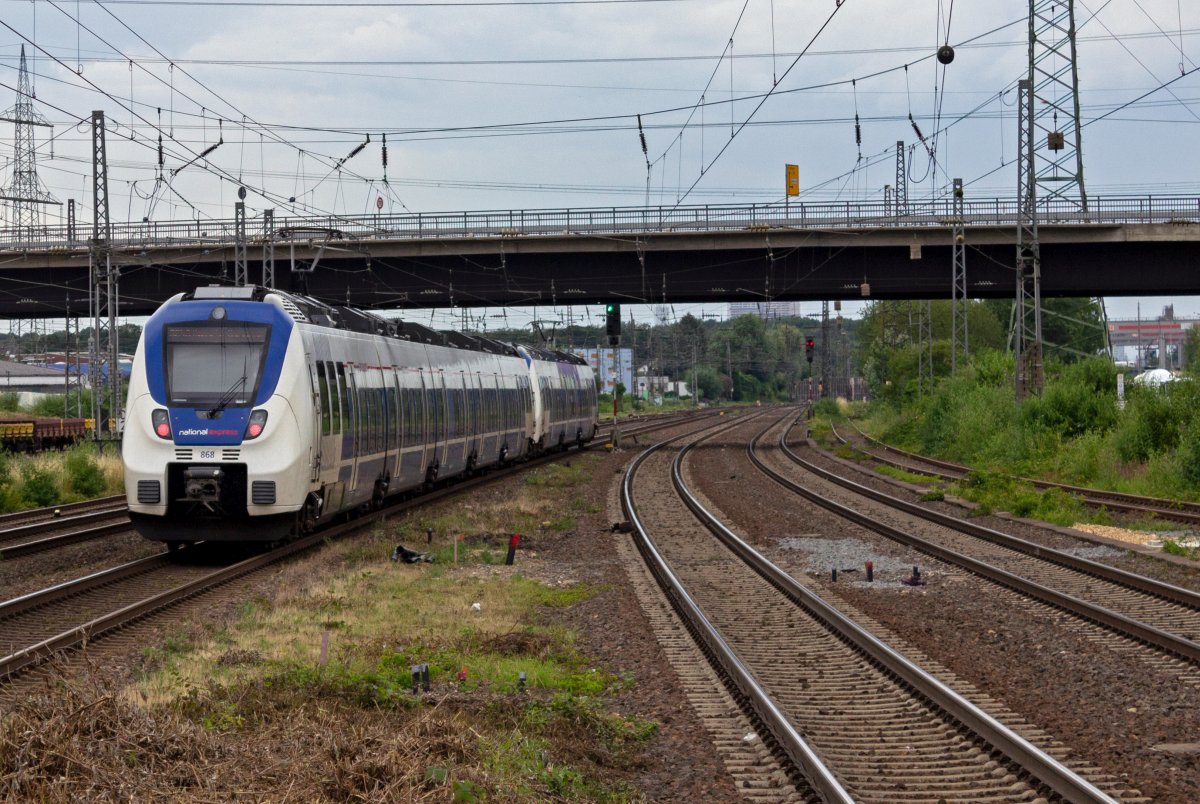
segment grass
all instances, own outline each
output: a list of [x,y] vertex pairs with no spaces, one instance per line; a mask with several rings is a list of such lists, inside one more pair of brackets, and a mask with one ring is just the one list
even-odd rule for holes
[[81,444],[64,451],[51,451],[30,455],[0,452],[0,512],[9,512],[74,502],[123,492],[123,472],[119,454],[108,449],[98,453],[93,445]]
[[924,484],[926,485],[940,483],[941,478],[909,471],[885,464],[878,464],[874,469],[879,473],[903,481],[918,484]]
[[[541,583],[522,573],[523,553],[514,568],[500,567],[510,533],[522,532],[522,548],[555,538],[569,519],[597,511],[583,490],[592,480],[594,456],[581,456],[567,465],[542,466],[513,487],[514,493],[399,517],[361,538],[328,544],[320,556],[286,566],[275,583],[280,592],[241,603],[227,626],[191,625],[144,652],[142,677],[117,698],[125,705],[232,746],[268,744],[284,731],[305,743],[333,741],[316,760],[294,760],[307,766],[334,763],[339,768],[316,797],[361,798],[360,789],[375,782],[360,777],[356,757],[382,742],[366,736],[382,722],[403,739],[434,729],[418,749],[371,760],[388,769],[388,780],[406,780],[397,798],[435,797],[441,800],[554,800],[627,801],[638,798],[618,777],[629,752],[638,750],[658,732],[656,723],[634,715],[616,714],[605,699],[630,684],[581,655],[573,631],[555,623],[554,613],[583,604],[599,590],[579,582]],[[435,562],[410,565],[387,560],[397,540],[433,554]],[[429,665],[431,693],[412,694],[412,666]],[[434,528],[434,543],[426,545],[426,528]]]
[[1186,546],[1172,539],[1164,539],[1162,543],[1162,548],[1163,552],[1173,555],[1180,556],[1192,560],[1200,560],[1200,547],[1196,547]]
[[1008,475],[975,470],[969,473],[955,486],[961,496],[979,505],[975,515],[986,515],[996,511],[1006,511],[1016,516],[1036,519],[1064,526],[1082,522],[1097,524],[1113,524],[1106,510],[1090,508],[1079,497],[1055,488],[1040,490],[1031,484]]

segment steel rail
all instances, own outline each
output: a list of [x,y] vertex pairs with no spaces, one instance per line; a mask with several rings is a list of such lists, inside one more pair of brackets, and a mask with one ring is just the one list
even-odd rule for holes
[[133,527],[127,519],[121,522],[47,537],[31,541],[0,547],[0,561],[16,558],[76,543],[130,531]]
[[[682,463],[691,446],[680,451],[673,465],[673,482],[687,505],[707,527],[735,553],[784,594],[824,623],[844,640],[924,698],[978,735],[990,745],[1033,774],[1041,783],[1069,801],[1115,803],[1113,799],[1071,770],[1029,742],[849,618],[814,592],[802,585],[735,534],[707,510],[688,489],[682,478]],[[771,424],[749,443],[748,450],[775,425]]]
[[97,588],[152,569],[166,560],[168,554],[164,552],[64,582],[0,603],[0,621],[44,605]]
[[[853,802],[852,798],[804,738],[794,727],[705,615],[658,551],[640,519],[633,501],[633,482],[638,469],[652,454],[692,434],[688,432],[646,448],[631,464],[624,475],[621,492],[621,505],[633,528],[637,546],[662,589],[704,653],[748,704],[754,714],[814,790],[826,802]],[[739,419],[715,427],[712,436],[746,421]]]
[[71,503],[0,514],[0,528],[7,522],[11,522],[40,517],[52,517],[58,514],[90,508],[99,505],[116,505],[123,504],[126,495],[120,494]]
[[[751,461],[765,474],[777,483],[841,517],[951,564],[961,567],[981,577],[1101,625],[1108,629],[1183,658],[1200,665],[1200,644],[1190,640],[1034,582],[981,561],[940,546],[876,520],[862,513],[827,499],[779,474],[761,461],[752,442],[747,448]],[[780,447],[787,456],[807,471],[840,485],[836,476],[799,458],[786,445],[787,430],[780,438]]]
[[[1162,518],[1173,519],[1190,523],[1200,523],[1200,504],[1078,486],[1017,476],[1011,476],[1017,480],[1029,483],[1037,488],[1062,490],[1081,497],[1090,504],[1108,507],[1113,510],[1154,514]],[[957,474],[928,473],[949,481],[956,481],[972,471],[971,467],[910,452],[887,444],[865,433],[856,426],[852,425],[863,438],[883,449],[917,462],[929,464]],[[914,469],[873,455],[876,460],[904,469]],[[843,443],[848,443],[837,431],[831,422],[832,433]]]
[[13,541],[22,537],[34,535],[50,530],[62,529],[78,525],[90,524],[123,515],[127,513],[127,506],[109,508],[101,511],[91,512],[70,517],[58,518],[16,526],[5,529],[0,529],[0,539],[7,541]]

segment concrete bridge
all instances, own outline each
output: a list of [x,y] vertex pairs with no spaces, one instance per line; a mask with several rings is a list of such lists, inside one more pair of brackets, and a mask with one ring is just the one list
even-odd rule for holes
[[[779,300],[949,298],[951,291],[953,204],[948,200],[909,203],[903,210],[884,202],[522,210],[321,217],[275,217],[269,230],[261,213],[247,217],[245,242],[248,282],[261,284],[266,246],[273,248],[275,286],[303,290],[333,302],[373,308],[602,303],[711,302]],[[1200,294],[1200,197],[1091,197],[1086,212],[1067,202],[1039,206],[1044,296]],[[206,283],[234,281],[237,241],[234,219],[114,224],[111,243],[113,264],[120,269],[120,315],[148,314],[173,293]],[[0,317],[87,315],[90,224],[23,231],[0,230]],[[1017,204],[1007,198],[965,200],[968,290],[974,298],[1013,296]]]

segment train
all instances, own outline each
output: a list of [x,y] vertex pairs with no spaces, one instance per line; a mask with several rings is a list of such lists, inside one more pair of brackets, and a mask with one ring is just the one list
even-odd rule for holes
[[0,448],[13,452],[22,452],[31,453],[54,449],[61,450],[83,440],[91,435],[93,427],[93,419],[32,416],[21,414],[0,413]]
[[306,534],[340,514],[380,508],[389,497],[548,451],[585,445],[596,437],[598,400],[595,373],[580,356],[428,327],[279,290],[252,286],[202,286],[168,299],[145,324],[136,352],[129,384],[122,449],[126,495],[133,526],[145,537],[174,548],[197,541],[276,542]]

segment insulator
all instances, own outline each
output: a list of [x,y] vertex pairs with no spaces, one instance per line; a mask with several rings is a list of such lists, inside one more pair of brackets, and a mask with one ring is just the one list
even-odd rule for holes
[[909,118],[913,129],[919,139],[923,142],[926,140],[918,125],[910,114]]
[[861,146],[862,142],[861,133],[861,128],[859,120],[859,117],[856,113],[855,120],[855,136],[857,145]]
[[161,168],[164,166],[164,161],[163,138],[161,132],[158,136],[158,167]]

